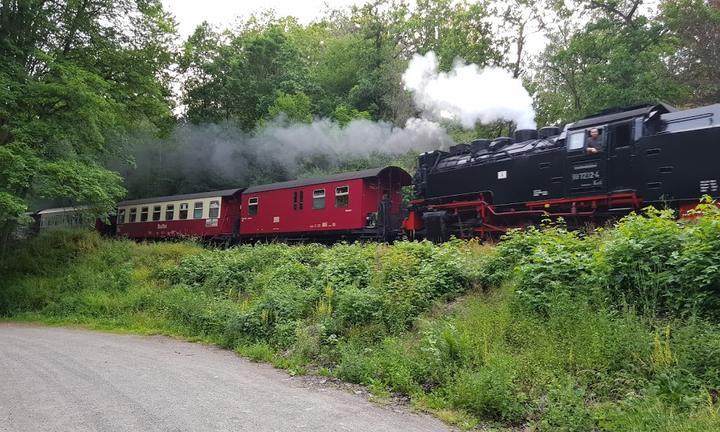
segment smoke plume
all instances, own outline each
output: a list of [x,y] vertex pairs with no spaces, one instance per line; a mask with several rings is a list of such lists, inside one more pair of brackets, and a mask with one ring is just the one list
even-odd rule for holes
[[300,123],[288,124],[282,119],[267,124],[253,133],[247,133],[229,124],[179,125],[168,138],[160,139],[138,137],[134,139],[133,154],[136,165],[133,169],[116,166],[124,175],[130,197],[155,196],[245,186],[292,179],[302,176],[313,175],[334,171],[360,169],[370,166],[380,166],[391,162],[393,158],[411,151],[419,152],[446,147],[454,142],[439,124],[427,120],[414,118],[407,121],[405,127],[397,127],[387,122],[377,122],[361,119],[353,120],[344,127],[328,119],[318,119],[309,124]]
[[510,120],[515,122],[519,128],[535,128],[535,114],[532,104],[532,99],[519,80],[503,69],[491,67],[482,69],[474,64],[466,64],[457,59],[451,72],[439,72],[437,56],[432,52],[428,52],[425,56],[415,54],[402,78],[405,88],[413,92],[414,101],[423,114],[436,118],[451,118],[459,122],[466,129],[472,128],[477,122],[488,123],[499,120]]
[[336,161],[349,158],[367,157],[374,153],[382,153],[394,155],[404,154],[411,150],[422,151],[440,148],[452,142],[446,132],[439,124],[422,119],[410,118],[404,128],[396,127],[389,123],[361,119],[352,121],[344,127],[328,119],[317,120],[310,124],[293,124],[283,127],[266,127],[247,141],[251,148],[268,152],[270,157],[288,167],[294,166],[300,158],[322,155]]

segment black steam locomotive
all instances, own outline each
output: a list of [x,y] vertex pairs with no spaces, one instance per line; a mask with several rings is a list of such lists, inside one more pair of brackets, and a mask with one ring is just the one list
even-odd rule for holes
[[414,183],[416,200],[412,201],[404,227],[411,237],[423,237],[440,242],[452,235],[459,237],[486,236],[504,232],[508,229],[538,222],[542,218],[563,216],[569,224],[597,223],[649,205],[674,208],[682,212],[694,207],[702,195],[720,196],[720,104],[680,111],[664,104],[631,107],[602,113],[570,124],[563,129],[547,127],[538,130],[518,129],[512,137],[502,137],[491,140],[482,139],[452,147],[447,151],[432,151],[420,155]]

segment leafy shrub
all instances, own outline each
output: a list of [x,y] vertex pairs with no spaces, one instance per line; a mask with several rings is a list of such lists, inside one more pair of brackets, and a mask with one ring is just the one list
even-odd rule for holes
[[585,391],[577,386],[569,378],[562,381],[553,383],[550,387],[547,393],[546,409],[543,413],[538,425],[538,430],[545,432],[557,432],[590,431],[596,429],[595,423],[592,417],[592,413],[588,408],[585,401]]
[[670,286],[681,287],[681,292],[677,289],[673,290],[674,310],[689,307],[705,315],[717,318],[720,314],[720,209],[712,203],[700,205],[698,210],[703,216],[684,224],[681,240],[682,248],[678,251],[673,252],[669,260],[669,266],[672,270],[668,281]]
[[459,373],[454,382],[448,389],[448,396],[453,406],[463,409],[481,418],[501,420],[509,422],[516,422],[523,418],[525,412],[524,397],[520,389],[516,387],[513,381],[514,374],[510,357],[490,362],[480,369],[474,371],[466,370]]
[[668,262],[671,256],[682,247],[681,228],[675,220],[672,212],[667,210],[659,211],[648,207],[645,216],[632,214],[622,219],[615,229],[611,231],[598,255],[600,269],[607,283],[607,298],[616,303],[623,302],[639,308],[642,312],[652,315],[663,312],[680,305],[686,298],[669,284],[672,269]]
[[97,232],[89,230],[75,230],[56,229],[46,231],[28,241],[15,250],[11,251],[12,258],[5,263],[5,272],[23,274],[48,274],[54,272],[60,272],[65,269],[64,265],[75,259],[95,250],[102,244],[103,240]]
[[340,329],[347,329],[368,324],[379,321],[381,308],[383,303],[381,291],[370,289],[361,289],[354,286],[349,286],[338,293],[335,314],[335,318]]
[[331,286],[339,291],[346,286],[354,286],[361,289],[366,288],[369,284],[378,247],[371,244],[364,245],[359,243],[351,244],[342,243],[326,249],[322,255],[318,266],[318,270],[323,277],[322,284]]
[[542,231],[542,236],[533,232],[530,251],[527,256],[519,259],[516,298],[517,302],[533,311],[545,313],[553,299],[559,297],[572,297],[581,296],[585,298],[589,297],[588,281],[593,271],[593,264],[591,253],[593,242],[580,239],[576,232],[569,232],[562,228],[554,227]]

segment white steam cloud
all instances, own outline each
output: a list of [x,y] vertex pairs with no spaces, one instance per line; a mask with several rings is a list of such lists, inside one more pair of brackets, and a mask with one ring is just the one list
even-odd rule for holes
[[404,128],[394,126],[390,123],[358,119],[352,121],[344,127],[328,119],[320,119],[308,124],[297,123],[284,126],[274,125],[263,129],[247,140],[248,147],[260,150],[274,160],[287,167],[293,167],[299,157],[322,155],[337,160],[359,157],[365,157],[375,153],[400,155],[412,150],[421,152],[445,147],[453,142],[445,130],[437,123],[422,119],[410,118]]
[[518,128],[535,128],[535,115],[531,97],[520,81],[504,69],[491,67],[482,69],[474,64],[466,64],[458,59],[450,72],[439,72],[437,56],[432,52],[428,52],[425,56],[415,54],[402,78],[406,89],[412,91],[415,103],[424,114],[437,118],[451,118],[457,121],[466,129],[470,129],[478,122],[487,123],[499,120],[510,120],[515,122]]

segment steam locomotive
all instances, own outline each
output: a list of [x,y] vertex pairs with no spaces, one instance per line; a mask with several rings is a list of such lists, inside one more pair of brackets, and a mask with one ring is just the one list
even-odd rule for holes
[[[426,238],[437,242],[446,240],[452,235],[459,237],[490,236],[505,232],[509,228],[536,223],[544,218],[563,217],[570,224],[598,223],[646,206],[671,207],[684,212],[695,206],[702,195],[720,197],[720,104],[679,111],[666,104],[655,104],[608,111],[569,124],[562,130],[556,127],[545,127],[538,130],[520,129],[511,137],[501,137],[491,140],[481,139],[451,147],[448,152],[434,151],[421,154],[413,183],[416,199],[412,201],[402,226],[411,238]],[[591,130],[598,136],[591,149],[589,144]]]
[[[491,140],[481,139],[451,147],[448,151],[434,151],[420,154],[414,179],[399,167],[387,167],[237,189],[141,199],[117,203],[117,216],[112,226],[96,223],[105,232],[136,239],[164,238],[181,236],[238,241],[278,239],[331,242],[340,239],[369,239],[390,241],[401,236],[443,242],[453,235],[460,238],[497,236],[511,228],[537,223],[544,218],[563,217],[570,225],[596,224],[648,205],[674,208],[682,213],[694,207],[702,195],[720,198],[720,104],[680,111],[662,103],[605,112],[568,125],[562,130],[556,127],[517,130],[512,137],[501,137]],[[75,215],[73,209],[62,208],[38,212],[39,230],[72,224],[89,224],[88,219]],[[415,197],[406,210],[402,208],[401,188],[413,184]]]

